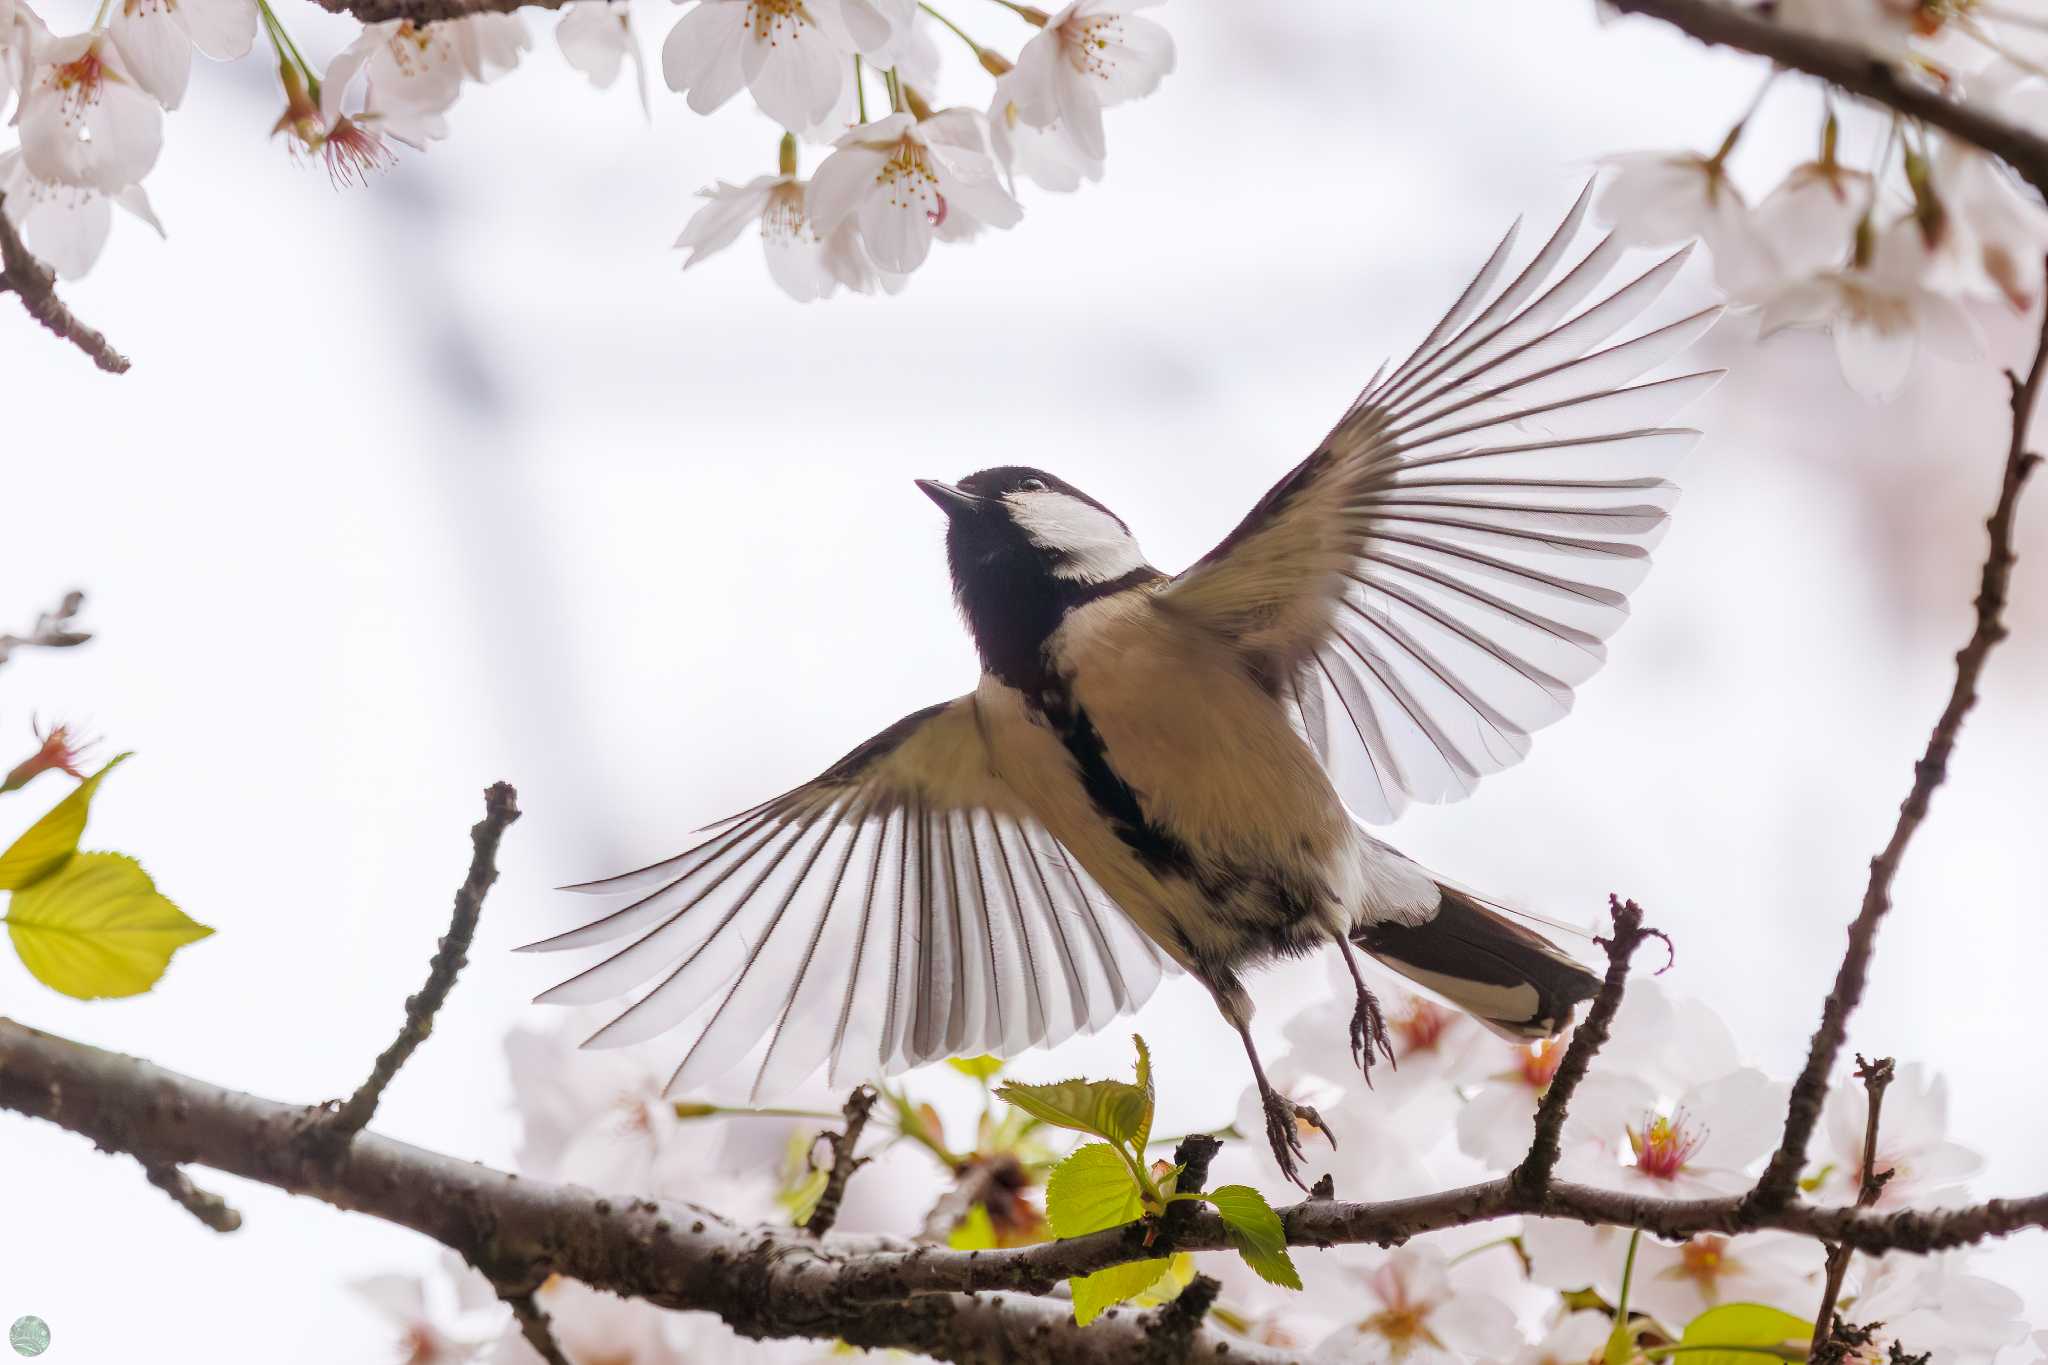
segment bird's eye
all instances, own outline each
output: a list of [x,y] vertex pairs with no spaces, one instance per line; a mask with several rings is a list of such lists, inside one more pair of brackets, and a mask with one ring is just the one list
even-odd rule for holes
[[1018,486],[1019,491],[1030,492],[1046,491],[1048,486],[1043,480],[1035,477],[1030,477],[1021,481]]

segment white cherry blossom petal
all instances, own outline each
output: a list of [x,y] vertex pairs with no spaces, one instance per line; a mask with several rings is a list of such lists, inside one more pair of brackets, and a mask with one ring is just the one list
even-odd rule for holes
[[253,46],[259,22],[258,10],[254,0],[177,0],[177,14],[196,48],[210,59],[223,61],[236,60],[247,55]]
[[746,6],[724,0],[702,0],[672,28],[663,45],[662,62],[664,77],[670,89],[686,95],[689,107],[696,113],[707,114],[726,104],[745,84],[739,53],[747,25]]
[[134,80],[167,110],[176,109],[181,103],[189,82],[194,47],[183,23],[175,15],[168,0],[123,0],[109,24],[109,32]]
[[154,164],[161,150],[163,108],[133,80],[109,35],[101,33],[62,38],[37,46],[35,72],[16,112],[25,164],[37,178],[112,192],[141,179]]

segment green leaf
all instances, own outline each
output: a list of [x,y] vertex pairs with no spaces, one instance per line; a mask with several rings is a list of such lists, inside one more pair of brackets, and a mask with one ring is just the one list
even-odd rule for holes
[[1227,1185],[1205,1194],[1224,1221],[1228,1238],[1250,1268],[1267,1282],[1298,1290],[1303,1286],[1287,1248],[1283,1224],[1264,1196],[1252,1187],[1241,1185]]
[[1194,1257],[1188,1252],[1176,1252],[1170,1257],[1166,1270],[1150,1285],[1131,1300],[1136,1306],[1145,1307],[1157,1306],[1176,1299],[1192,1280],[1195,1273]]
[[51,988],[80,999],[132,996],[149,990],[163,974],[175,950],[214,932],[189,918],[160,892],[136,860],[116,853],[83,853],[70,857],[61,870],[15,892],[4,918],[17,952],[32,974]]
[[956,1250],[974,1250],[993,1249],[997,1244],[997,1237],[990,1214],[984,1205],[978,1203],[971,1206],[963,1219],[948,1235],[948,1246]]
[[74,855],[84,831],[90,803],[101,780],[130,755],[125,753],[116,756],[99,770],[81,782],[0,855],[0,890],[20,890],[50,875]]
[[1143,1089],[1126,1082],[1073,1079],[1039,1086],[1009,1081],[995,1090],[998,1097],[1047,1124],[1094,1135],[1115,1142],[1127,1142],[1149,1124],[1149,1102]]
[[1056,1238],[1067,1239],[1136,1221],[1143,1213],[1139,1189],[1125,1158],[1107,1143],[1090,1143],[1077,1149],[1055,1167],[1046,1182],[1045,1204],[1048,1222]]
[[1076,1323],[1084,1326],[1106,1309],[1149,1290],[1170,1268],[1169,1259],[1159,1258],[1118,1265],[1083,1277],[1069,1279]]
[[1005,1064],[1002,1059],[989,1055],[968,1058],[952,1058],[947,1060],[947,1065],[960,1073],[985,1084],[1002,1070]]
[[1134,1148],[1141,1157],[1149,1143],[1154,1113],[1155,1097],[1149,1051],[1142,1036],[1134,1033],[1133,1038],[1137,1054],[1136,1071],[1136,1083],[1144,1098],[1143,1116],[1134,1139]]
[[[1772,1347],[1790,1344],[1803,1346],[1811,1340],[1813,1324],[1781,1309],[1750,1303],[1717,1305],[1698,1315],[1685,1329],[1679,1345],[1697,1347]],[[1684,1365],[1757,1365],[1757,1354],[1736,1350],[1721,1352],[1705,1349],[1683,1352]]]

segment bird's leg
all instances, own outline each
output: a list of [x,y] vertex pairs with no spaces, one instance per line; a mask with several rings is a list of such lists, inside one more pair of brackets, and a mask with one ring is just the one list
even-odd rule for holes
[[1335,1135],[1313,1107],[1294,1103],[1281,1096],[1269,1082],[1257,1053],[1246,1022],[1239,1022],[1237,1026],[1244,1043],[1262,1100],[1268,1138],[1276,1161],[1285,1177],[1305,1191],[1309,1188],[1300,1177],[1299,1162],[1306,1159],[1302,1139],[1302,1125],[1306,1124],[1323,1134],[1335,1148]]
[[1390,1066],[1397,1066],[1383,1011],[1363,978],[1353,946],[1348,939],[1339,937],[1337,941],[1356,988],[1357,1002],[1350,1024],[1350,1040],[1354,1060],[1370,1086],[1375,1050],[1384,1055]]

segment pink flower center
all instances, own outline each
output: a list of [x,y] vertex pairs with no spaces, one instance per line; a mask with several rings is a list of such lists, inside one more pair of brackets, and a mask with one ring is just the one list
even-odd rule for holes
[[1711,1293],[1719,1276],[1727,1269],[1727,1238],[1704,1234],[1695,1237],[1681,1248],[1678,1271],[1684,1278],[1694,1281],[1706,1292]]
[[1430,1052],[1438,1047],[1452,1020],[1450,1012],[1418,997],[1412,998],[1407,1008],[1392,1020],[1393,1028],[1401,1040],[1403,1053]]
[[344,116],[327,135],[321,149],[329,170],[331,180],[337,186],[365,184],[370,173],[384,169],[395,162],[395,156],[378,135]]
[[804,36],[805,29],[813,25],[814,21],[800,0],[750,0],[747,12],[747,25],[756,41],[778,47],[783,39],[795,40]]
[[1670,1116],[1651,1115],[1641,1127],[1629,1126],[1627,1133],[1635,1158],[1636,1170],[1655,1178],[1668,1180],[1676,1177],[1704,1143],[1708,1133],[1682,1109]]
[[1550,1039],[1518,1049],[1521,1079],[1533,1090],[1540,1093],[1547,1089],[1561,1064],[1565,1048],[1560,1039]]

